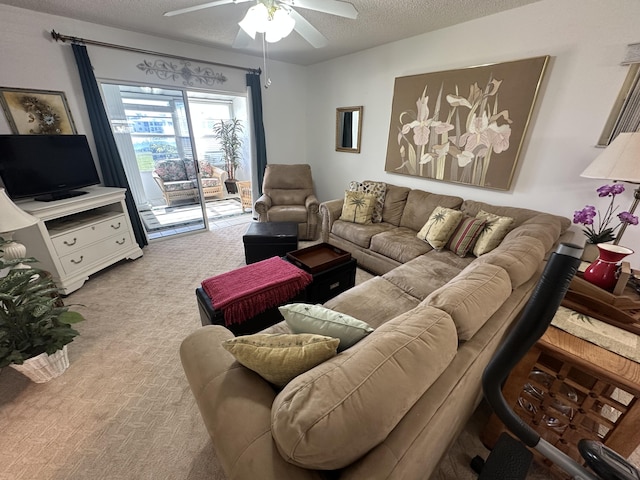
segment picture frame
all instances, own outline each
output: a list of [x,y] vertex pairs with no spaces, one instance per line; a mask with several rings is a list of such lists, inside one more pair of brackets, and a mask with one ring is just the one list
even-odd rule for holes
[[550,56],[541,56],[527,59],[403,77],[397,77],[395,81],[385,167],[386,172],[413,176],[498,190],[509,190],[546,67]]
[[58,91],[24,89],[20,88],[0,87],[0,103],[8,121],[12,133],[29,135],[48,134],[76,134],[76,128],[64,92]]

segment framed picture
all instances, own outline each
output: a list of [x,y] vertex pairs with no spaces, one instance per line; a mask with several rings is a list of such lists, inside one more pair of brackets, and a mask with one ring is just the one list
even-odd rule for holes
[[395,82],[388,142],[385,171],[456,183],[501,190],[509,189],[549,56],[396,78]]
[[64,92],[0,87],[0,102],[7,118],[12,132],[16,134],[76,134],[76,130],[67,102]]

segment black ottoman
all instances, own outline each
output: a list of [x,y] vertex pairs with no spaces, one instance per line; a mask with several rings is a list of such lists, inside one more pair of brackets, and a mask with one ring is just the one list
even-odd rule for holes
[[282,257],[288,252],[297,250],[298,246],[298,224],[294,222],[252,222],[243,237],[246,264],[250,264],[276,256]]
[[[237,324],[225,325],[224,315],[220,310],[216,310],[213,305],[210,297],[209,297],[201,286],[196,289],[196,297],[202,325],[220,325],[224,326],[228,329],[236,336],[253,334],[283,320],[283,318],[277,307],[270,308],[241,323]],[[291,303],[302,302],[306,299],[304,290],[285,303]]]

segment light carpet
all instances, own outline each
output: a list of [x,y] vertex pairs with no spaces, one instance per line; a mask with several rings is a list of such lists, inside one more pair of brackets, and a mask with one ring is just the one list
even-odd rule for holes
[[[0,370],[0,480],[225,480],[224,476],[182,370],[178,353],[180,341],[201,326],[194,291],[204,278],[245,265],[241,238],[247,225],[238,225],[195,235],[176,237],[149,245],[140,260],[123,262],[94,276],[79,290],[70,295],[64,302],[85,315],[87,320],[77,326],[81,335],[69,345],[70,368],[60,377],[46,384],[34,384],[11,368]],[[478,410],[431,479],[435,480],[476,478],[468,463],[474,455],[488,455],[476,436],[488,415],[486,406]],[[372,277],[366,272],[358,269],[357,283]]]

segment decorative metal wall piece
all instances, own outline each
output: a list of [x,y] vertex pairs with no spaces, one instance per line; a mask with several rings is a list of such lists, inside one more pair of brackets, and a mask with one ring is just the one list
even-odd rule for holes
[[215,72],[209,67],[192,66],[191,62],[187,61],[181,61],[178,63],[166,60],[159,59],[154,61],[146,60],[136,66],[141,70],[145,71],[146,74],[154,74],[163,80],[170,80],[175,81],[183,78],[183,85],[188,86],[201,85],[212,86],[216,83],[224,83],[227,79],[224,74]]
[[523,60],[396,78],[395,82],[385,170],[389,172],[501,190],[509,189],[545,68],[549,57],[543,56]]

